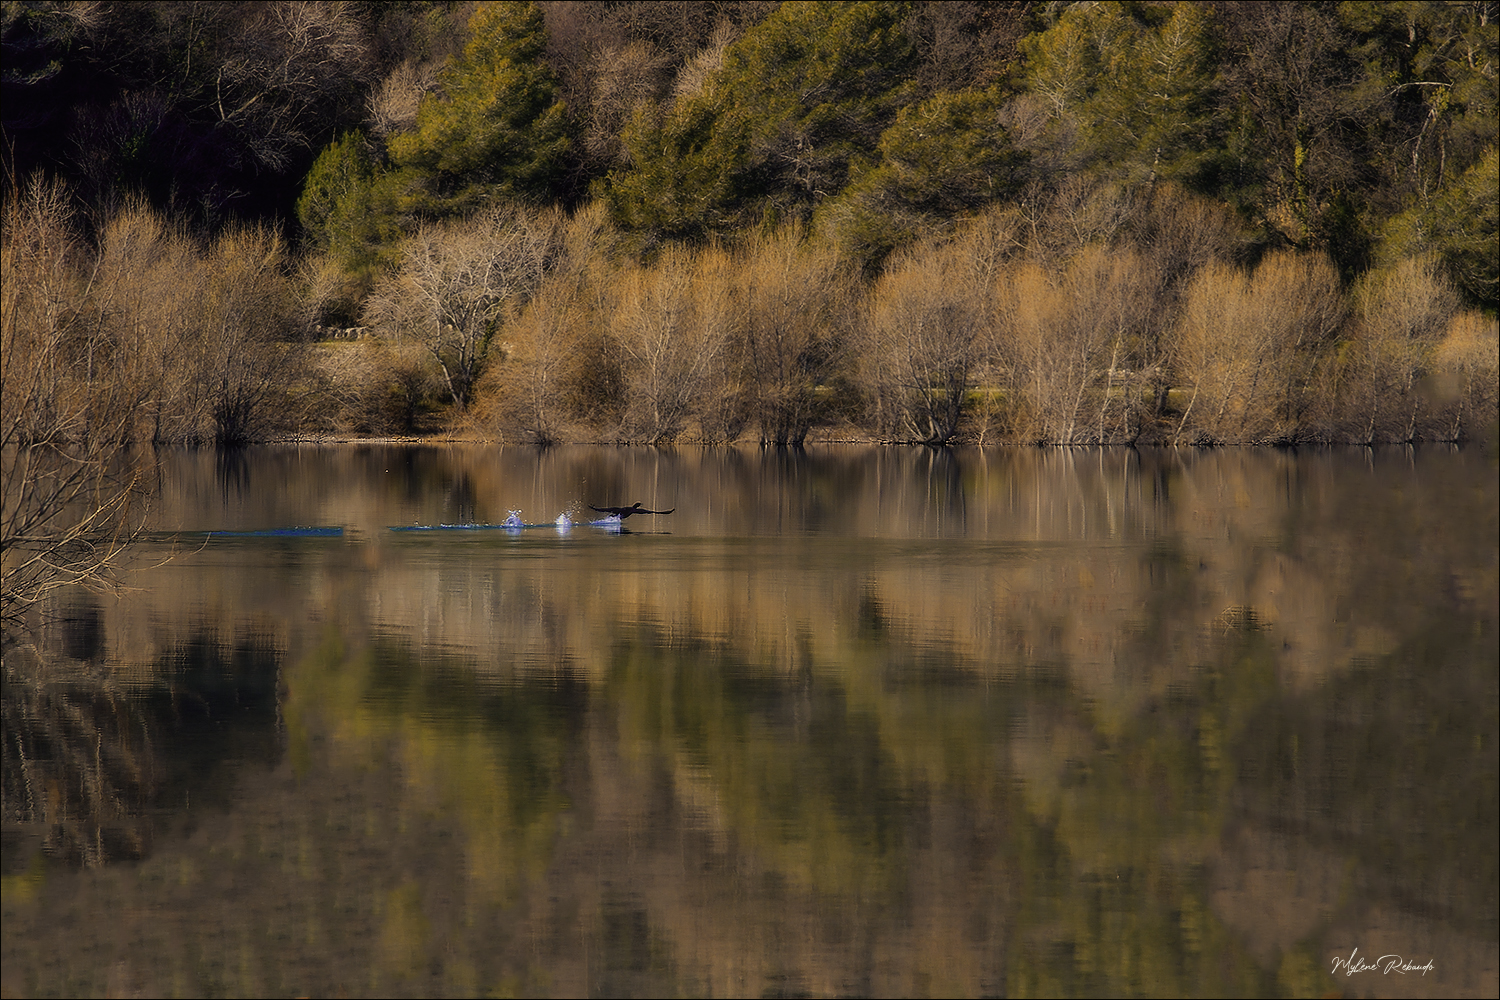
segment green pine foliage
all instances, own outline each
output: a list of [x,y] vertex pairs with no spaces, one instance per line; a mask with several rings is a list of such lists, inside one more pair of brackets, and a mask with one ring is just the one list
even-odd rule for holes
[[362,133],[352,132],[342,136],[323,150],[307,175],[296,209],[307,247],[316,252],[328,252],[351,266],[356,266],[371,256],[378,243],[379,234],[372,207],[372,194],[377,172],[367,149],[367,141]]
[[918,96],[908,74],[917,53],[902,28],[909,4],[876,2],[838,3],[787,3],[728,48],[723,65],[696,94],[686,95],[660,116],[642,107],[623,136],[632,166],[611,176],[606,187],[612,210],[622,225],[668,236],[689,236],[756,223],[768,215],[805,219],[821,200],[841,192],[857,162],[876,158],[881,135],[900,109]]
[[1111,2],[1071,7],[1049,28],[1022,41],[1026,88],[1045,116],[1043,148],[1056,168],[1081,168],[1130,184],[1170,180],[1193,184],[1217,155],[1221,119],[1213,61],[1212,13],[1205,5],[1183,2],[1161,7]]
[[480,4],[469,24],[471,37],[462,54],[443,74],[440,92],[426,95],[418,113],[417,129],[391,139],[388,150],[394,169],[389,182],[397,211],[406,217],[435,219],[473,213],[498,199],[521,198],[544,199],[551,195],[570,148],[569,124],[555,77],[542,58],[547,40],[540,11],[530,1]]
[[881,135],[878,158],[857,173],[843,195],[824,204],[814,223],[820,234],[869,267],[876,267],[896,248],[931,233],[993,201],[1014,193],[1023,159],[999,121],[1001,95],[996,88],[981,91],[945,92],[899,110],[894,123]]
[[1435,198],[1395,217],[1387,228],[1384,254],[1388,262],[1433,253],[1442,261],[1455,284],[1472,299],[1493,309],[1500,305],[1500,259],[1495,251],[1500,244],[1500,153],[1492,146],[1481,160],[1441,189]]

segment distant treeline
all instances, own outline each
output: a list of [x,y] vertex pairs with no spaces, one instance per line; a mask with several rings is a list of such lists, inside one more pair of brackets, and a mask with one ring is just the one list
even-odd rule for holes
[[[3,33],[6,170],[4,234],[5,441],[240,441],[287,433],[383,433],[459,429],[502,439],[799,443],[816,433],[928,442],[1263,442],[1461,440],[1495,424],[1500,286],[1500,25],[1496,3],[267,3],[5,3]],[[366,339],[317,343],[317,329],[364,327]]]

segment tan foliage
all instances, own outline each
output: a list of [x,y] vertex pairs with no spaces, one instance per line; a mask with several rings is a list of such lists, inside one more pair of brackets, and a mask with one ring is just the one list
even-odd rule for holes
[[286,389],[300,352],[291,341],[294,311],[289,282],[285,274],[286,250],[278,235],[266,226],[237,226],[228,229],[215,240],[200,268],[200,310],[197,335],[187,355],[194,374],[187,382],[201,393],[189,394],[190,405],[208,413],[216,442],[241,443],[256,435],[268,404]]
[[35,182],[7,202],[4,213],[3,386],[0,390],[0,445],[4,452],[5,588],[7,613],[64,582],[107,583],[109,565],[134,522],[130,515],[143,455],[131,447],[140,440],[244,442],[261,431],[272,400],[286,394],[298,350],[289,340],[292,306],[282,242],[268,227],[231,227],[206,250],[142,205],[128,205],[101,224],[97,251],[78,239],[65,190]]
[[881,433],[892,438],[938,444],[948,443],[958,432],[966,397],[992,350],[994,315],[990,259],[979,251],[988,230],[978,230],[973,238],[905,255],[892,263],[870,294],[866,324],[855,363]]
[[728,22],[721,22],[715,29],[706,47],[691,58],[680,69],[673,88],[673,99],[680,102],[690,99],[700,93],[710,80],[723,66],[725,52],[735,39],[736,32]]
[[606,48],[599,58],[593,86],[593,111],[582,138],[584,149],[591,158],[604,163],[616,163],[625,154],[620,135],[638,107],[656,99],[663,89],[668,67],[668,60],[647,41],[636,40]]
[[739,279],[743,292],[743,331],[739,346],[739,356],[752,419],[759,424],[763,443],[801,444],[820,416],[818,385],[831,373],[839,332],[846,328],[848,310],[852,307],[855,278],[844,269],[830,249],[803,242],[801,226],[792,225],[758,237],[742,253]]
[[1190,281],[1178,327],[1180,382],[1192,391],[1174,438],[1178,440],[1189,427],[1196,428],[1196,439],[1222,441],[1298,440],[1314,432],[1333,386],[1330,370],[1336,339],[1344,321],[1345,307],[1338,276],[1331,263],[1321,255],[1282,253],[1270,255],[1250,276],[1224,263],[1207,265]]
[[1494,434],[1500,395],[1500,320],[1467,310],[1454,317],[1436,350],[1434,361],[1439,403],[1451,417],[1440,430],[1447,439],[1460,442],[1477,430]]
[[618,419],[620,364],[607,330],[610,289],[616,269],[614,259],[620,235],[609,225],[604,207],[596,202],[557,222],[557,249],[546,275],[523,307],[509,314],[502,329],[498,363],[489,369],[478,389],[481,405],[476,417],[506,433],[514,432],[533,443],[548,444],[568,438],[574,425],[615,423]]
[[1408,257],[1390,268],[1369,273],[1356,285],[1352,295],[1357,324],[1344,358],[1343,375],[1347,432],[1366,443],[1384,440],[1412,441],[1423,435],[1426,400],[1418,385],[1432,369],[1436,350],[1460,304],[1456,293],[1439,273],[1433,261]]
[[713,247],[696,253],[675,246],[665,250],[649,268],[633,267],[621,275],[611,326],[625,362],[626,411],[623,437],[657,444],[680,436],[693,413],[707,411],[709,389],[723,394],[723,380],[715,377],[720,372],[735,328],[731,263],[724,252]]
[[140,388],[112,375],[116,352],[89,298],[93,277],[86,250],[74,233],[67,192],[59,186],[32,183],[5,204],[0,249],[0,356],[0,575],[0,616],[15,619],[50,589],[71,584],[107,586],[113,582],[112,565],[130,531],[139,470],[113,458],[130,435]]
[[457,410],[464,411],[470,403],[473,389],[488,359],[491,342],[506,314],[518,310],[540,285],[561,251],[566,219],[559,209],[532,211],[509,206],[492,209],[465,220],[424,224],[403,246],[398,272],[378,283],[366,304],[365,321],[384,335],[421,343],[437,364]]
[[489,372],[480,388],[485,413],[504,429],[514,429],[532,443],[545,445],[563,440],[574,411],[576,388],[584,372],[594,321],[588,288],[568,277],[553,277],[544,282],[534,299],[505,331],[505,360]]
[[1135,378],[1121,367],[1130,341],[1150,318],[1156,277],[1135,252],[1091,245],[1075,256],[1060,276],[1036,263],[1024,263],[1007,270],[998,281],[1000,336],[996,360],[1007,395],[1018,402],[1024,399],[1031,423],[1014,428],[1024,439],[1066,444],[1134,437],[1139,421],[1126,393]]
[[383,138],[415,127],[422,98],[437,86],[437,67],[430,62],[416,63],[408,59],[392,70],[368,98],[368,119],[373,135]]

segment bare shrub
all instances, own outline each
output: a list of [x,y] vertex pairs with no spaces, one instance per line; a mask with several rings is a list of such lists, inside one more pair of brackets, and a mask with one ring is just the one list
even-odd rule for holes
[[701,350],[713,352],[713,356],[700,372],[694,406],[698,419],[700,439],[706,443],[728,443],[738,439],[749,422],[750,414],[744,369],[736,357],[735,346],[743,343],[741,304],[744,292],[739,285],[739,264],[734,256],[715,246],[700,250],[694,260],[692,289],[695,321],[699,326],[695,336]]
[[888,437],[944,445],[957,434],[966,397],[991,350],[993,315],[990,283],[968,241],[941,247],[928,247],[905,255],[893,262],[871,293],[863,338],[856,363],[878,427]]
[[1446,415],[1446,420],[1439,427],[1439,435],[1451,441],[1461,441],[1478,433],[1495,433],[1497,417],[1497,404],[1500,400],[1500,320],[1472,311],[1465,311],[1454,317],[1436,350],[1434,364],[1437,397]]
[[1151,316],[1132,343],[1128,362],[1142,390],[1150,395],[1150,418],[1160,418],[1166,407],[1174,365],[1172,333],[1190,280],[1204,266],[1213,262],[1233,264],[1242,258],[1249,241],[1231,209],[1219,202],[1186,191],[1172,184],[1156,184],[1135,214],[1129,226],[1129,240],[1155,274],[1157,287],[1152,297]]
[[192,342],[197,320],[198,249],[182,233],[171,230],[160,216],[142,204],[132,202],[108,220],[101,231],[96,278],[102,320],[119,349],[117,374],[141,388],[136,427],[131,430],[155,441],[172,441],[188,436],[183,428],[189,416],[180,409],[187,346]]
[[[1150,377],[1141,371],[1141,357],[1154,361],[1154,349],[1142,351],[1140,344],[1154,340],[1154,310],[1160,288],[1158,272],[1136,251],[1129,249],[1106,251],[1092,248],[1080,254],[1069,267],[1064,285],[1071,306],[1072,326],[1071,337],[1080,356],[1096,358],[1097,372],[1090,392],[1097,400],[1097,419],[1094,406],[1088,406],[1088,415],[1094,424],[1088,436],[1099,443],[1134,439],[1140,430],[1140,390]],[[1084,431],[1080,425],[1069,429],[1069,441]]]
[[1040,261],[1057,262],[1069,259],[1085,247],[1098,244],[1111,245],[1123,235],[1137,208],[1137,197],[1125,188],[1079,176],[1072,176],[1053,189],[1035,182],[1023,192],[1018,204],[1023,220],[1022,238],[1028,257]]
[[611,327],[624,357],[627,406],[622,434],[626,439],[657,443],[674,440],[682,433],[691,415],[701,409],[713,373],[720,368],[733,329],[723,265],[711,259],[722,254],[711,249],[698,254],[681,247],[669,247],[647,268],[632,268],[621,276]]
[[1460,304],[1456,293],[1429,259],[1407,258],[1393,267],[1368,273],[1353,290],[1356,325],[1345,355],[1343,375],[1346,419],[1351,422],[1348,431],[1359,440],[1370,443],[1380,440],[1412,441],[1423,435],[1424,395],[1417,391],[1419,382],[1432,370],[1436,349]]
[[305,255],[298,268],[299,297],[302,305],[302,323],[307,327],[327,326],[344,327],[356,325],[361,302],[371,288],[365,275],[352,273],[338,258],[328,253]]
[[203,279],[196,338],[189,350],[189,382],[195,388],[188,408],[206,412],[213,428],[213,439],[221,445],[249,442],[264,431],[268,403],[284,394],[300,353],[293,340],[295,307],[285,269],[285,246],[273,231],[263,226],[235,226],[220,234],[202,263]]
[[1188,440],[1213,441],[1221,439],[1226,420],[1248,377],[1246,370],[1254,361],[1255,345],[1242,343],[1243,334],[1253,323],[1248,277],[1240,270],[1224,262],[1214,262],[1199,270],[1188,286],[1178,328],[1177,366],[1181,383],[1192,390],[1172,440],[1178,442],[1191,421],[1196,433]]
[[1189,192],[1173,184],[1163,183],[1155,186],[1134,215],[1130,225],[1130,242],[1162,272],[1163,287],[1175,294],[1201,266],[1211,261],[1234,262],[1242,257],[1248,240],[1232,210],[1221,202]]
[[299,413],[300,425],[307,429],[336,433],[411,434],[417,427],[418,416],[441,388],[431,360],[417,345],[370,340],[338,342],[316,345],[310,352],[306,369],[310,387]]
[[362,81],[368,71],[370,54],[356,3],[335,2],[327,3],[278,3],[230,6],[235,23],[225,24],[216,43],[225,48],[215,82],[212,105],[219,128],[237,135],[246,154],[254,163],[272,170],[286,170],[297,151],[306,148],[352,85]]
[[542,446],[570,438],[582,425],[617,426],[621,416],[623,375],[618,346],[608,330],[614,306],[611,290],[616,279],[620,234],[610,225],[605,207],[596,201],[562,220],[557,235],[559,248],[539,286],[521,309],[506,314],[496,364],[491,366],[477,387],[478,421]]
[[368,119],[373,136],[383,138],[412,129],[416,126],[417,115],[423,96],[437,86],[437,67],[429,62],[418,63],[408,59],[391,71],[368,98]]
[[531,211],[507,205],[462,221],[425,224],[403,245],[399,270],[378,284],[366,304],[365,322],[388,336],[420,343],[436,362],[457,411],[468,408],[475,385],[488,360],[491,343],[508,311],[518,310],[539,286],[562,246],[564,216],[558,210]]
[[1031,423],[1014,428],[1028,439],[1063,444],[1110,441],[1133,436],[1139,424],[1130,390],[1136,377],[1122,366],[1132,339],[1149,319],[1155,278],[1136,252],[1090,245],[1074,256],[1060,276],[1038,263],[1027,262],[1007,270],[998,281],[1000,334],[997,343],[997,368],[1010,398],[1025,401]]
[[113,564],[137,521],[141,465],[122,452],[134,424],[139,388],[114,374],[118,352],[89,296],[95,276],[88,253],[73,229],[68,193],[59,186],[34,182],[10,196],[0,226],[0,356],[0,614],[8,621],[16,619],[51,589],[72,584],[106,588],[114,584]]
[[1330,366],[1346,310],[1338,276],[1331,263],[1322,255],[1283,253],[1270,255],[1250,277],[1224,263],[1209,264],[1190,281],[1178,327],[1180,376],[1193,389],[1173,440],[1191,425],[1199,440],[1232,441],[1300,440],[1313,433],[1333,390]]
[[699,94],[717,72],[722,68],[726,50],[735,39],[736,33],[732,25],[727,22],[720,22],[715,28],[706,46],[683,64],[679,71],[673,87],[673,100],[682,103]]
[[[206,250],[143,205],[129,204],[101,224],[96,251],[78,238],[62,188],[34,183],[8,201],[4,210],[3,372],[4,532],[7,609],[31,603],[46,589],[72,581],[105,585],[109,565],[131,526],[143,453],[130,447],[139,440],[241,443],[267,427],[273,399],[287,402],[299,346],[292,342],[293,308],[282,241],[267,227],[237,227],[227,230]],[[285,404],[274,409],[282,417],[293,413]]]
[[854,278],[840,265],[832,249],[804,243],[801,227],[793,224],[755,238],[742,253],[740,283],[743,290],[743,324],[738,353],[752,419],[760,425],[762,443],[800,445],[822,416],[818,392],[824,380],[832,375],[839,346],[836,332],[842,329],[853,299]]
[[636,40],[606,47],[600,56],[594,74],[592,93],[592,114],[587,121],[582,140],[585,153],[598,164],[614,164],[620,162],[624,155],[624,147],[620,137],[626,125],[639,106],[657,99],[664,88],[669,67],[668,60],[647,41]]
[[487,374],[480,393],[485,405],[483,415],[505,427],[514,428],[531,443],[546,445],[562,441],[572,413],[573,391],[581,372],[592,318],[587,292],[572,275],[548,278],[525,310],[506,327],[505,360]]

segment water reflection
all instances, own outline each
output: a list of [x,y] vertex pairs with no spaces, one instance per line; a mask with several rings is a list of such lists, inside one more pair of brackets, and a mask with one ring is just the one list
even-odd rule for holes
[[[218,539],[138,578],[142,588],[118,602],[76,604],[5,658],[5,992],[726,994],[1487,993],[1497,986],[1497,491],[1493,466],[1475,453],[1014,451],[979,453],[847,448],[812,452],[371,448],[258,450],[225,467],[193,454],[169,462],[158,530],[255,530],[290,524],[341,525],[343,538]],[[582,504],[640,501],[678,513],[613,535],[551,522]],[[1331,959],[1355,948],[1436,963],[1425,978],[1333,977]],[[538,528],[405,534],[393,525],[502,522],[512,510]]]

